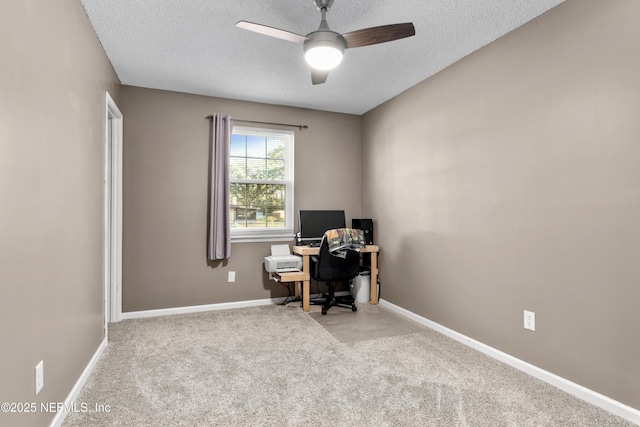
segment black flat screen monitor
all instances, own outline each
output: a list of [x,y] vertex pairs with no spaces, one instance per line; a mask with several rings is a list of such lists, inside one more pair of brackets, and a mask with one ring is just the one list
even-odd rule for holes
[[324,234],[327,230],[338,228],[342,228],[346,227],[345,214],[344,210],[299,210],[299,222],[300,242],[303,244],[319,244]]

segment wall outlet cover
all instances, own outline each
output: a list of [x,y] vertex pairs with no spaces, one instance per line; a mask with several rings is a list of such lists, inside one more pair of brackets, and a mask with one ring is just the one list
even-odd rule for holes
[[533,331],[535,331],[535,314],[536,313],[525,310],[524,313],[524,328]]
[[43,361],[41,361],[36,365],[35,370],[35,391],[36,395],[40,392],[44,385],[44,374],[43,369],[44,369],[43,365]]

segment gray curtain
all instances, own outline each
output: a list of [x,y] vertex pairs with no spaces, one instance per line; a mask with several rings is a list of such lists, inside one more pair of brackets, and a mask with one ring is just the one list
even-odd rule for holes
[[211,150],[210,216],[209,221],[208,252],[208,260],[215,260],[230,258],[231,246],[229,212],[229,156],[232,128],[232,118],[215,112],[210,120]]

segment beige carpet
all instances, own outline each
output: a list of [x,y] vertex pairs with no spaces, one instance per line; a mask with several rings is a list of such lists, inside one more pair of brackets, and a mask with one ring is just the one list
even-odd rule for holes
[[72,413],[67,416],[64,426],[437,426],[633,426],[627,422],[381,307],[360,304],[358,312],[333,307],[327,316],[303,313],[297,304],[286,306],[270,306],[122,321],[109,327],[109,345],[77,400],[91,408],[108,405],[109,412]]

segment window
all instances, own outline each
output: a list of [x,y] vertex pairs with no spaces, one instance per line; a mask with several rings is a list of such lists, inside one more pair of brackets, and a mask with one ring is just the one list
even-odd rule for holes
[[269,130],[234,126],[231,139],[230,158],[230,217],[232,241],[260,241],[289,240],[293,239],[293,147],[294,137],[293,132]]

